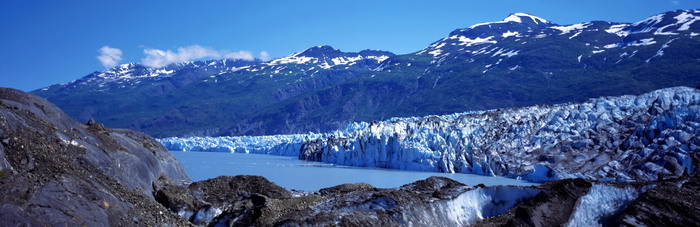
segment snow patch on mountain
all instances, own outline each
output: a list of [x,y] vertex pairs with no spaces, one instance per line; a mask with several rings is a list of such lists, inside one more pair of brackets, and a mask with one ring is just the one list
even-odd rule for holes
[[263,64],[266,66],[276,66],[290,64],[316,64],[317,67],[327,69],[337,66],[351,66],[356,64],[361,61],[374,61],[375,65],[384,61],[393,55],[389,52],[377,51],[362,51],[359,53],[346,53],[328,46],[317,46],[285,57],[279,58]]
[[367,59],[371,59],[377,61],[377,63],[379,63],[383,62],[389,58],[390,56],[385,55],[382,55],[378,56],[368,56],[364,57]]
[[[527,44],[530,39],[546,39],[558,35],[567,35],[570,40],[576,38],[584,40],[586,46],[590,46],[594,42],[601,40],[611,40],[617,42],[596,47],[591,53],[596,54],[605,53],[605,49],[618,48],[647,46],[655,44],[657,39],[648,36],[655,35],[678,35],[682,32],[686,32],[691,38],[695,33],[687,32],[691,27],[700,17],[696,11],[687,10],[685,11],[674,11],[652,16],[636,23],[616,23],[600,21],[587,22],[569,25],[558,25],[537,17],[525,14],[513,14],[502,21],[477,24],[464,29],[457,29],[444,38],[430,45],[424,49],[416,53],[417,55],[426,54],[432,55],[434,60],[430,63],[439,65],[448,60],[447,55],[457,58],[463,53],[469,53],[473,55],[486,54],[493,54],[486,51],[512,46],[511,41],[516,41],[523,45]],[[618,36],[619,40],[598,33],[609,33]],[[592,37],[607,37],[604,39],[587,40]],[[630,35],[636,35],[635,40],[629,40]],[[482,45],[492,49],[480,48]]]
[[650,17],[638,22],[632,24],[631,26],[635,27],[642,26],[642,28],[637,30],[631,33],[640,33],[649,32],[657,27],[654,26],[658,24],[663,20],[664,16],[664,14],[659,14]]
[[145,73],[140,74],[136,74],[132,71],[136,68],[140,66],[132,62],[127,64],[123,64],[110,69],[104,71],[98,74],[93,78],[97,79],[98,78],[106,80],[112,80],[131,79],[147,77],[152,77],[164,75],[166,76],[172,74],[175,70],[168,70],[160,68],[158,69],[147,68]]
[[508,31],[506,32],[501,35],[504,38],[513,37],[517,37],[521,34],[519,32],[515,31],[511,32],[513,31]]
[[492,56],[493,57],[507,57],[509,58],[518,55],[519,51],[520,50],[511,50],[503,48],[499,48],[499,50],[495,52]]
[[550,22],[546,20],[539,17],[524,13],[515,13],[502,20],[506,22],[511,22],[523,23],[522,18],[528,18],[537,24],[542,23],[548,23]]
[[687,31],[693,23],[700,19],[700,17],[696,16],[689,12],[685,11],[674,17],[676,21],[675,23],[670,23],[657,29],[654,34],[657,35],[677,35],[678,33],[673,32],[674,30],[670,31],[665,31],[670,28],[677,27],[675,31]]
[[679,15],[675,17],[674,18],[679,22],[676,24],[683,24],[676,30],[681,31],[686,31],[690,29],[690,25],[699,20],[700,20],[700,17],[694,15],[688,12],[684,12]]
[[539,17],[524,13],[515,13],[510,15],[501,21],[493,22],[481,23],[470,26],[469,29],[471,29],[482,26],[496,24],[513,22],[516,23],[524,23],[523,19],[527,19],[535,23],[536,24],[546,24],[550,23],[550,22],[546,20]]
[[103,71],[93,73],[81,78],[68,83],[47,87],[40,89],[45,91],[58,87],[66,87],[70,89],[81,87],[85,87],[97,89],[101,91],[116,87],[120,88],[132,86],[139,84],[145,80],[161,80],[166,78],[170,78],[182,70],[201,70],[210,75],[220,75],[226,73],[234,72],[248,67],[260,61],[252,61],[223,59],[221,60],[189,61],[172,64],[161,68],[151,68],[135,63],[130,63],[119,65]]
[[625,31],[630,25],[628,24],[616,24],[611,26],[607,29],[605,31],[612,34],[615,34],[621,37],[624,37],[629,35],[629,32]]
[[608,49],[613,48],[623,47],[634,46],[646,46],[656,44],[656,41],[653,39],[655,38],[644,38],[646,39],[636,40],[631,42],[621,43],[609,44],[604,46],[604,48]]
[[689,30],[691,25],[700,19],[700,16],[697,10],[680,10],[656,15],[630,25],[628,30],[629,34],[633,34],[653,32],[654,35],[678,35],[678,32],[683,32]]
[[288,56],[272,60],[266,65],[275,66],[273,65],[292,64],[298,64],[317,63],[319,60],[316,58],[304,56],[300,56],[301,52],[299,52]]
[[472,46],[481,44],[485,44],[489,43],[494,44],[492,43],[497,43],[497,41],[493,40],[493,36],[482,38],[478,37],[474,38],[470,38],[463,36],[451,36],[447,38],[449,39],[456,40],[460,42],[456,45],[467,46]]
[[664,54],[664,49],[668,48],[672,42],[678,39],[679,38],[676,38],[672,39],[663,44],[661,48],[657,51],[655,55],[645,61],[648,63],[654,58],[663,56]]
[[621,37],[625,37],[632,34],[651,33],[654,35],[677,35],[681,32],[689,31],[691,25],[700,20],[699,10],[681,10],[677,11],[669,12],[652,16],[638,22],[630,24],[616,24],[605,30],[606,32],[617,35]]
[[591,23],[583,23],[579,24],[576,24],[564,26],[553,26],[549,28],[555,29],[561,31],[560,35],[561,34],[567,34],[572,32],[573,31],[577,31],[582,30],[592,25]]

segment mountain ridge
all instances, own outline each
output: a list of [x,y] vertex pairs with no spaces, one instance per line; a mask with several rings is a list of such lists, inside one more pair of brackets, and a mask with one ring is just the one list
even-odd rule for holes
[[[171,77],[185,78],[184,83],[177,80],[152,82],[150,77],[132,87],[113,86],[106,93],[88,89],[61,92],[59,88],[33,91],[63,107],[70,115],[82,120],[94,118],[110,126],[143,130],[156,137],[183,135],[254,135],[329,131],[353,121],[371,121],[385,118],[448,113],[472,110],[580,101],[590,98],[611,95],[638,94],[661,88],[700,82],[698,61],[700,55],[692,50],[699,48],[700,23],[696,23],[700,10],[681,10],[658,14],[636,23],[623,23],[596,21],[562,26],[525,14],[513,14],[502,21],[474,25],[452,31],[449,35],[414,53],[398,55],[380,51],[343,54],[329,46],[318,46],[267,62],[257,62],[224,72],[218,71],[194,70],[173,73]],[[93,98],[94,94],[100,94],[102,99]],[[205,119],[217,122],[208,124]]]

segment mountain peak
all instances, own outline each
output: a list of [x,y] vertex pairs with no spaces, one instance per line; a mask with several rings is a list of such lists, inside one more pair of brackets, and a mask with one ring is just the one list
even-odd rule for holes
[[313,49],[328,50],[336,50],[336,49],[329,45],[320,45],[318,46],[317,46],[309,48],[309,49]]
[[320,59],[343,57],[348,57],[365,56],[363,57],[372,56],[392,56],[396,55],[388,51],[374,50],[366,49],[359,52],[344,52],[331,46],[327,45],[322,45],[309,48],[305,50],[293,55],[299,57],[308,57]]
[[359,52],[344,52],[327,45],[310,47],[302,52],[298,52],[288,56],[272,60],[266,65],[297,64],[316,64],[321,68],[327,69],[337,65],[356,65],[354,64],[363,63],[361,65],[373,67],[377,64],[396,54],[387,51],[373,50],[363,50]]
[[132,62],[130,63],[121,64],[115,67],[111,68],[111,70],[120,69],[127,69],[134,68],[140,65],[137,63]]
[[654,15],[643,20],[630,24],[624,31],[631,34],[652,32],[655,35],[675,35],[680,33],[678,32],[688,32],[697,31],[698,27],[694,22],[700,21],[700,10],[676,10]]
[[391,52],[387,51],[379,50],[366,49],[361,51],[357,53],[362,56],[394,56],[395,54]]
[[317,46],[309,48],[301,52],[298,56],[312,57],[316,58],[333,57],[344,54],[343,53],[343,52],[328,45],[324,45],[320,46]]
[[546,24],[550,23],[550,22],[544,19],[530,14],[524,13],[512,13],[502,21],[505,22],[511,22],[522,23],[526,23],[527,20],[534,22],[536,24]]
[[529,25],[551,25],[552,23],[544,19],[530,14],[524,13],[512,13],[501,21],[493,22],[481,23],[470,26],[469,29],[471,29],[482,26],[487,25],[500,24],[513,23]]

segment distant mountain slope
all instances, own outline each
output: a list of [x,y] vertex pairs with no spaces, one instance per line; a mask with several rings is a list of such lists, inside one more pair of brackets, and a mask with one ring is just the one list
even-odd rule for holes
[[177,64],[157,69],[146,68],[137,64],[125,64],[103,72],[97,72],[67,84],[50,86],[33,92],[56,103],[67,111],[70,115],[82,120],[95,118],[110,126],[137,129],[156,136],[190,134],[213,134],[218,132],[222,126],[227,126],[272,105],[300,94],[336,84],[361,74],[369,72],[383,60],[394,55],[388,52],[367,50],[356,53],[345,53],[328,46],[317,46],[289,56],[262,63],[261,61],[236,61],[228,60],[192,62]]
[[[241,62],[233,68],[221,67],[214,69],[147,69],[138,75],[158,75],[154,76],[129,76],[130,86],[124,83],[100,89],[101,82],[90,85],[75,84],[57,85],[33,92],[58,104],[72,116],[81,119],[94,118],[111,126],[142,130],[157,137],[180,135],[259,135],[333,130],[353,121],[372,121],[386,118],[450,113],[473,110],[580,101],[599,96],[637,94],[672,86],[696,86],[700,80],[700,22],[700,10],[679,10],[656,15],[635,23],[620,23],[597,21],[571,25],[560,25],[532,15],[521,13],[512,14],[502,21],[478,24],[451,32],[448,36],[415,53],[399,55],[378,51],[362,51],[358,53],[344,53],[327,46],[316,47],[269,62]],[[188,78],[184,83],[176,83],[180,77]],[[212,63],[196,63],[204,66]],[[98,81],[111,81],[107,78]]]

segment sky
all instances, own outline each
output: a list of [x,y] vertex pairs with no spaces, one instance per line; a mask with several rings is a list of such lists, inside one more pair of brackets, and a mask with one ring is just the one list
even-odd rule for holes
[[700,9],[700,0],[474,0],[390,1],[368,0],[270,1],[266,0],[194,1],[171,0],[167,1],[110,1],[94,0],[76,1],[0,0],[0,86],[30,91],[54,84],[69,82],[91,73],[124,63],[135,62],[154,67],[180,61],[204,59],[249,59],[253,58],[270,59],[285,56],[318,45],[330,45],[345,52],[355,52],[366,49],[387,50],[401,55],[417,51],[457,29],[483,22],[500,21],[511,13],[520,12],[529,13],[562,25],[598,20],[621,22],[635,22],[655,14],[678,9]]

